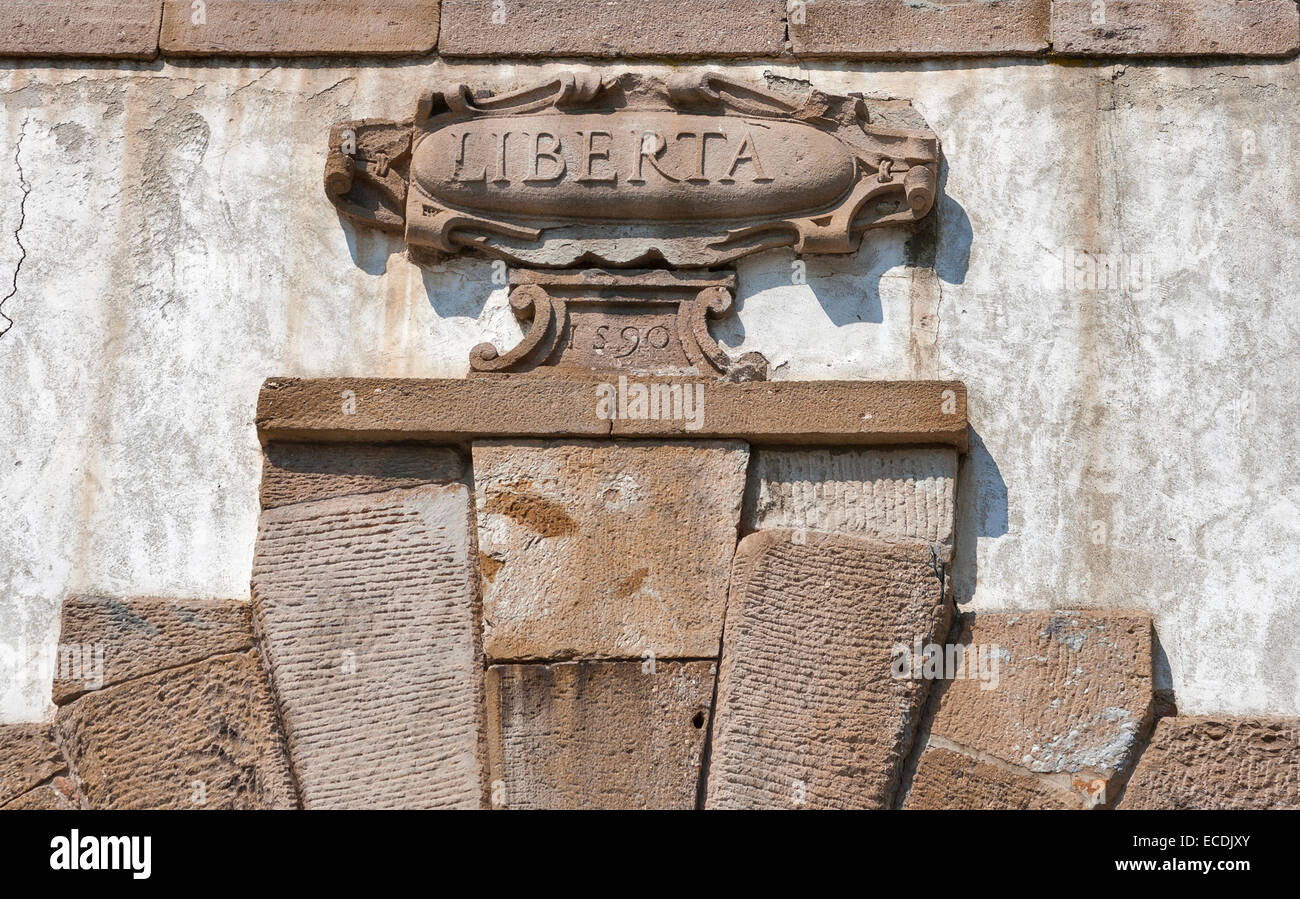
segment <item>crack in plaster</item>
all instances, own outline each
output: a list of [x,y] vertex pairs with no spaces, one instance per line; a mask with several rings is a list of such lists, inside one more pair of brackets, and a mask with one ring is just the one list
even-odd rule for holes
[[14,231],[14,239],[20,251],[20,255],[13,271],[11,288],[7,295],[0,299],[0,315],[5,322],[0,332],[0,339],[13,327],[14,320],[3,311],[4,305],[17,294],[19,287],[19,274],[27,256],[27,250],[21,239],[21,232],[25,224],[27,200],[32,188],[25,176],[21,161],[21,146],[26,134],[26,129],[28,120],[24,118],[16,145],[14,155],[14,163],[17,169],[22,196],[19,206],[19,220]]

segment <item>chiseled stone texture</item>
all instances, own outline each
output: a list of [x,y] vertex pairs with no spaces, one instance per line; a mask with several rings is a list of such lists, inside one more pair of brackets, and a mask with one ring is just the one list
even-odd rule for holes
[[899,537],[952,546],[957,452],[951,449],[908,449],[904,450],[756,448],[742,522],[744,532],[776,528],[804,528],[854,536]]
[[494,807],[517,809],[694,809],[716,667],[715,662],[645,661],[590,661],[492,666],[487,675],[488,738]]
[[1109,0],[1101,7],[1092,0],[1053,0],[1051,31],[1054,53],[1066,55],[1110,56],[1287,56],[1300,49],[1300,13],[1294,0]]
[[150,59],[157,55],[161,0],[8,0],[0,4],[0,57],[102,57],[136,59]]
[[893,646],[931,640],[946,632],[950,616],[941,565],[933,545],[918,541],[894,542],[774,529],[745,537],[737,551],[728,610],[707,791],[709,808],[881,808],[891,804],[926,695],[926,681],[892,676]]
[[1078,809],[1084,807],[1082,795],[1058,786],[1047,779],[987,760],[976,759],[960,752],[929,745],[922,752],[917,773],[908,792],[906,809]]
[[479,548],[482,558],[485,647],[489,660],[559,660],[575,658],[639,658],[647,651],[662,659],[717,657],[721,637],[729,566],[734,552],[749,455],[747,444],[736,441],[630,441],[554,443],[529,441],[475,441],[473,457]]
[[914,0],[796,0],[790,15],[789,34],[796,55],[807,57],[870,57],[875,58],[955,56],[1024,55],[1039,54],[1047,49],[1051,0],[940,0],[921,2]]
[[[986,764],[961,767],[943,763],[947,757],[927,751],[921,756],[908,796],[907,807],[1020,807],[1023,802],[1047,796],[1041,807],[1090,807],[1114,801],[1114,789],[1131,768],[1154,715],[1152,619],[1144,613],[1063,612],[965,614],[954,643],[963,647],[960,666],[937,690],[937,707],[927,732],[928,749],[946,749]],[[1018,773],[1020,782],[1038,781],[1040,791],[1011,790],[1002,796],[1001,781]]]
[[468,489],[458,482],[331,498],[271,508],[263,513],[253,575],[255,619],[283,714],[287,738],[304,805],[309,808],[418,808],[479,807],[483,789],[477,716],[483,674],[476,647],[477,611]]
[[100,596],[73,596],[65,600],[62,616],[59,665],[55,672],[53,699],[61,705],[89,690],[95,690],[158,671],[249,648],[253,641],[250,623],[250,603],[242,600],[194,600],[155,598],[119,598]]
[[1271,717],[1191,716],[1160,719],[1120,802],[1121,809],[1300,809],[1300,719]]
[[404,444],[321,444],[272,442],[265,447],[260,497],[263,509],[343,495],[373,493],[431,483],[443,483],[463,478],[466,469],[465,459],[452,447]]
[[7,805],[51,778],[67,771],[67,765],[60,751],[51,725],[43,723],[0,725],[0,808]]
[[776,56],[783,50],[785,0],[550,0],[543,2],[508,0],[497,6],[489,0],[443,0],[439,53],[445,56],[504,57],[561,56],[604,57],[650,56],[657,57],[705,57]]
[[17,797],[8,803],[0,804],[0,810],[75,810],[80,808],[74,785],[68,777],[55,777],[51,782],[43,784]]
[[57,719],[61,740],[89,806],[98,809],[236,809],[295,808],[297,801],[269,690],[256,651],[248,650],[169,669],[88,694],[60,708]]
[[248,55],[291,56],[332,55],[408,55],[430,53],[437,41],[439,18],[439,0],[206,0],[203,21],[196,21],[192,0],[164,0],[160,45],[165,54],[183,56],[225,56]]

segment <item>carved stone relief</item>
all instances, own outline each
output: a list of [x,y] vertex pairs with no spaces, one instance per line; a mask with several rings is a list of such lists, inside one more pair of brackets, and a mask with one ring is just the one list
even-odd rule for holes
[[577,370],[736,380],[765,380],[768,362],[757,353],[733,362],[708,332],[707,321],[731,312],[735,276],[729,272],[690,274],[680,269],[716,268],[760,250],[788,246],[801,253],[851,253],[868,229],[914,222],[928,213],[936,196],[939,141],[905,102],[753,87],[711,72],[680,73],[665,80],[641,75],[580,72],[504,94],[473,93],[466,84],[424,94],[411,121],[363,120],[339,123],[331,131],[325,178],[326,193],[342,215],[355,223],[401,234],[417,253],[451,254],[474,249],[525,267],[510,273],[510,304],[527,332],[513,349],[481,344],[470,354],[472,375],[567,374]]
[[801,253],[852,253],[867,229],[912,222],[927,214],[935,200],[939,152],[937,139],[904,101],[873,101],[860,96],[833,96],[809,88],[797,93],[754,87],[711,72],[682,73],[664,80],[636,74],[583,72],[505,94],[478,94],[464,84],[423,95],[410,122],[363,120],[336,124],[331,133],[325,180],[327,194],[341,213],[355,222],[403,234],[409,246],[449,254],[472,248],[525,266],[711,267],[772,247],[791,247]]
[[514,270],[510,276],[510,304],[517,317],[531,324],[519,346],[501,354],[493,344],[480,344],[471,352],[471,373],[475,375],[522,372],[563,375],[579,371],[621,372],[629,375],[725,378],[729,380],[766,380],[768,362],[760,353],[750,353],[733,361],[709,334],[707,320],[724,316],[731,311],[736,280],[732,273],[696,273],[661,271],[600,271],[560,272],[541,270]]

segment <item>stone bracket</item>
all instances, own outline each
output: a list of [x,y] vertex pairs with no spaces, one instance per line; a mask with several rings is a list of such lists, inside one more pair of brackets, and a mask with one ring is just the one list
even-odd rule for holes
[[491,343],[478,344],[470,354],[471,375],[528,374],[535,375],[610,372],[649,377],[721,377],[733,381],[766,380],[767,359],[755,352],[733,361],[709,332],[707,320],[720,318],[732,312],[736,279],[733,273],[684,273],[659,270],[620,272],[596,270],[570,271],[512,270],[510,277],[510,305],[516,317],[527,324],[527,333],[518,345],[503,353]]

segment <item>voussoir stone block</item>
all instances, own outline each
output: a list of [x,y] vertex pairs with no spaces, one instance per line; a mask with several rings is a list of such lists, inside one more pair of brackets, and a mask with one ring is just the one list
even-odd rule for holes
[[0,57],[99,57],[133,59],[151,59],[157,55],[161,0],[11,0],[0,4]]
[[1150,742],[1128,784],[1119,807],[1129,809],[1300,809],[1300,718],[1237,716],[1189,716],[1165,718],[1158,721]]
[[483,685],[476,634],[478,615],[468,489],[462,482],[320,499],[263,511],[253,572],[255,620],[283,715],[290,752],[306,808],[419,808],[478,807],[482,801],[483,779],[477,709]]
[[[906,807],[1021,807],[1026,798],[1049,797],[1033,807],[1093,807],[1113,800],[1113,788],[1131,769],[1154,716],[1152,619],[1143,612],[1052,612],[980,613],[963,615],[953,647],[960,650],[939,690],[924,752],[912,781]],[[944,758],[929,752],[942,748],[990,764],[961,769],[936,763]],[[1039,791],[1012,790],[999,799],[1002,781],[1012,775],[1039,782]]]
[[77,781],[91,809],[173,809],[196,808],[233,809],[296,808],[297,801],[274,708],[257,653],[251,650],[219,656],[152,674],[84,695],[59,709],[56,722]]
[[893,676],[894,646],[930,641],[947,632],[950,616],[945,570],[936,547],[921,541],[887,541],[775,529],[746,536],[737,552],[728,608],[707,792],[709,808],[879,808],[891,805],[929,685],[922,679]]
[[1300,49],[1300,15],[1294,0],[1107,0],[1054,0],[1051,25],[1053,51],[1065,55],[1110,56],[1288,56]]
[[53,686],[53,702],[61,705],[83,693],[220,654],[248,649],[253,643],[249,602],[236,600],[196,600],[138,597],[74,596],[64,600],[58,665]]
[[4,807],[56,775],[67,772],[67,765],[58,747],[52,725],[45,723],[0,725],[0,807]]
[[747,445],[737,441],[618,441],[555,443],[528,441],[475,441],[473,457],[479,548],[482,558],[485,647],[489,660],[561,660],[577,658],[639,658],[647,652],[661,658],[716,658],[721,638],[728,570],[734,552],[749,453]]
[[164,0],[160,42],[162,50],[169,55],[196,56],[268,55],[273,56],[354,55],[404,55],[429,53],[436,45],[439,23],[439,0],[204,0],[201,16],[190,0]]
[[923,449],[891,450],[815,448],[803,449],[756,448],[742,526],[746,532],[777,528],[809,529],[855,536],[917,539],[947,546],[952,545],[957,452],[952,449]]
[[487,673],[487,695],[492,802],[496,808],[563,809],[694,809],[716,670],[715,662],[645,661],[596,661],[492,666]]
[[855,0],[790,0],[789,34],[795,54],[806,57],[853,57],[886,58],[953,56],[1032,55],[1047,50],[1051,0]]
[[632,56],[697,57],[775,56],[783,50],[785,0],[554,0],[544,3],[521,0],[443,0],[440,54],[448,56],[500,57],[561,56],[619,57]]

